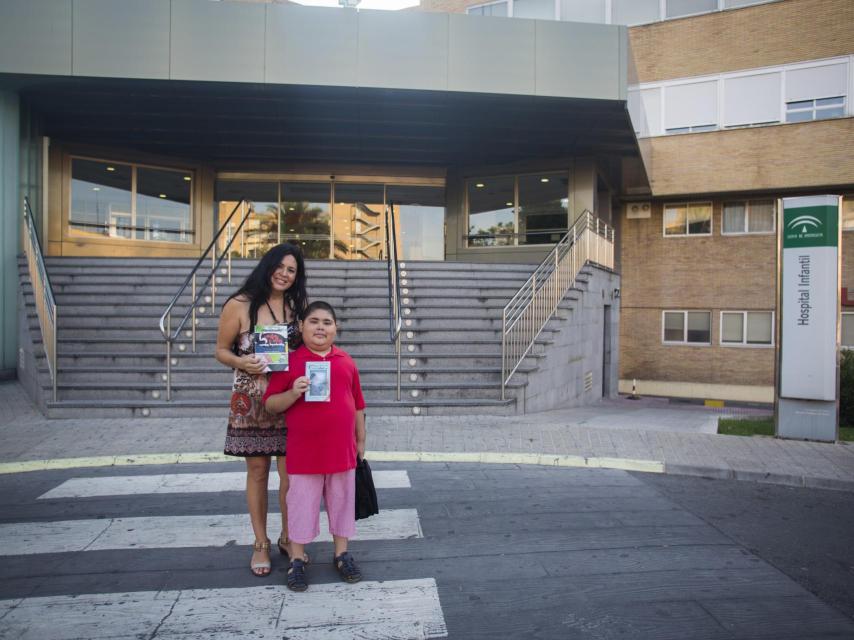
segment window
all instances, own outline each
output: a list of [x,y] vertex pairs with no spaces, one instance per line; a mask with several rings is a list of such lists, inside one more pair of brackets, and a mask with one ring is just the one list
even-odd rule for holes
[[841,346],[850,349],[854,348],[854,312],[842,312],[841,333]]
[[721,313],[720,341],[723,346],[773,346],[773,337],[774,317],[771,311],[729,311]]
[[854,230],[854,195],[848,195],[843,197],[842,204],[842,227],[843,231],[847,231]]
[[475,6],[467,8],[466,13],[472,15],[497,16],[505,17],[509,15],[508,6],[508,2],[497,2],[493,3]]
[[632,25],[654,22],[660,20],[660,5],[659,0],[612,0],[612,14],[611,24]]
[[664,224],[664,236],[705,235],[710,235],[712,231],[712,206],[710,202],[704,203],[693,203],[671,204],[665,205],[663,218]]
[[786,122],[799,122],[844,116],[845,112],[848,78],[848,65],[844,63],[788,70],[785,77],[786,91],[785,99],[786,105]]
[[628,107],[636,135],[642,137],[660,134],[661,94],[661,88],[628,90]]
[[606,15],[606,4],[605,0],[560,0],[560,19],[564,21],[595,23],[602,24],[608,22]]
[[666,87],[664,92],[665,130],[667,134],[705,131],[711,131],[717,129],[718,119],[717,107],[718,81],[710,81],[689,83]]
[[512,16],[518,18],[540,19],[555,20],[555,0],[513,0]]
[[69,229],[76,235],[95,237],[101,236],[134,240],[179,242],[188,243],[193,241],[191,202],[192,173],[188,171],[159,168],[81,158],[71,158],[71,209],[69,215]]
[[780,121],[780,117],[782,90],[782,72],[728,78],[724,78],[723,126],[728,127],[737,127],[775,123]]
[[845,115],[845,99],[842,95],[837,97],[793,102],[786,102],[786,122],[799,122],[826,119],[836,117],[841,117]]
[[707,345],[711,343],[711,312],[705,311],[663,311],[663,322],[662,339],[665,344],[690,344]]
[[712,12],[718,10],[718,0],[666,0],[666,18],[673,18],[690,15]]
[[568,207],[569,181],[567,172],[545,172],[530,175],[474,178],[468,181],[466,190],[467,198],[468,222],[467,240],[470,247],[524,245],[529,244],[551,244],[557,242],[568,230]]
[[723,209],[722,234],[771,233],[775,232],[775,205],[773,200],[757,200],[725,203]]

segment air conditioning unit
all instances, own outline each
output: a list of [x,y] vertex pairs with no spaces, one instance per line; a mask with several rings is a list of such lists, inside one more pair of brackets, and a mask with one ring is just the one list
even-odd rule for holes
[[642,202],[628,202],[624,204],[624,208],[627,219],[645,219],[651,217],[651,203],[647,201]]

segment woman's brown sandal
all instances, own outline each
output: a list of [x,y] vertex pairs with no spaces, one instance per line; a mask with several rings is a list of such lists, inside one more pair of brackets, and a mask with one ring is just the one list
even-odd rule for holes
[[[272,566],[271,562],[269,559],[265,562],[252,562],[250,565],[250,570],[253,575],[257,577],[266,577],[270,575]],[[271,547],[270,539],[266,539],[264,542],[256,541],[252,544],[253,552],[258,552],[265,551],[269,554]]]
[[[289,539],[284,539],[280,536],[277,542],[277,546],[280,553],[281,554],[290,559],[290,554],[288,549]],[[303,557],[303,561],[306,565],[310,564],[310,558],[308,553],[304,551]]]

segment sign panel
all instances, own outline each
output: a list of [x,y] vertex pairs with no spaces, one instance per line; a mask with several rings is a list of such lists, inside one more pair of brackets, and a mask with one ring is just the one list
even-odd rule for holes
[[813,400],[835,401],[837,396],[837,354],[839,241],[839,196],[812,196],[784,199],[782,222],[781,317],[781,346],[780,397]]

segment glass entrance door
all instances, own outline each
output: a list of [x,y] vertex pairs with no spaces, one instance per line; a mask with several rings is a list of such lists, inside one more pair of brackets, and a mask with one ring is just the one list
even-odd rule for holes
[[[239,232],[240,215],[234,216],[231,233],[235,236],[231,251],[233,255],[256,259],[278,242],[291,242],[300,246],[307,259],[385,260],[385,220],[387,203],[391,205],[397,230],[399,255],[406,260],[444,260],[445,191],[443,186],[409,185],[385,182],[371,183],[336,181],[279,181],[219,179],[215,188],[215,225],[218,230],[241,199],[246,199],[252,213]],[[219,245],[224,248],[230,236],[226,233]]]

